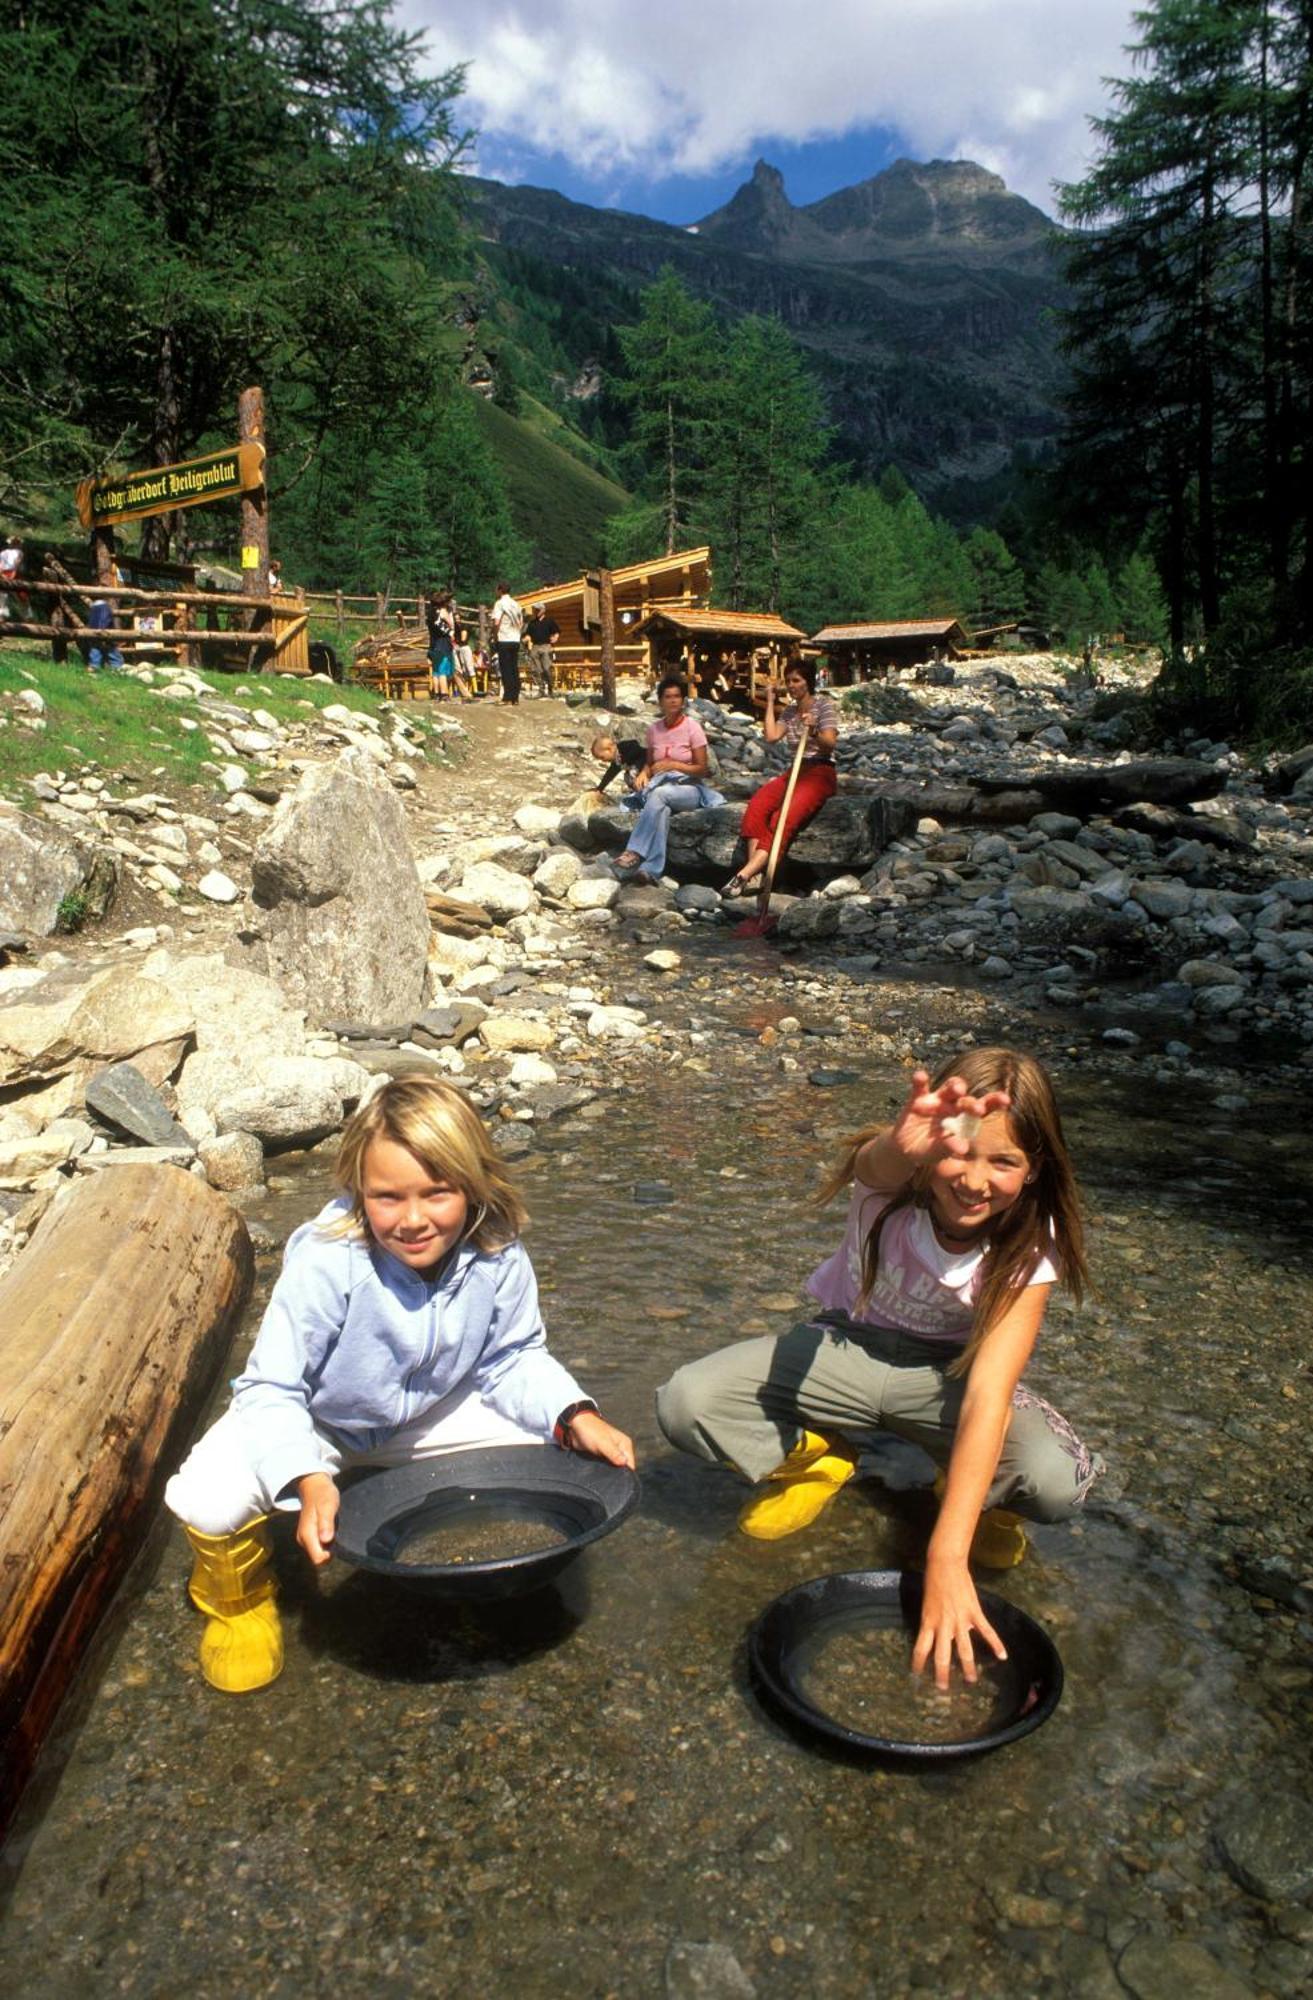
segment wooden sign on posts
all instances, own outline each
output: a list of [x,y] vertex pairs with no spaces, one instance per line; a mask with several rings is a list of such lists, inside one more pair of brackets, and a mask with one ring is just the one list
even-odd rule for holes
[[261,443],[247,442],[200,458],[112,478],[91,479],[80,482],[75,496],[81,525],[91,530],[129,519],[142,518],[237,496],[263,485],[265,452]]

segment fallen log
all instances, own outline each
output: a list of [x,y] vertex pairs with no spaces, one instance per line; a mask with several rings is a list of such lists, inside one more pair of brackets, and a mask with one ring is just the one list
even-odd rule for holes
[[164,1479],[180,1459],[224,1358],[252,1282],[253,1256],[245,1222],[230,1204],[198,1179],[173,1167],[135,1166],[81,1181],[52,1211],[0,1284],[0,1740],[5,1746],[0,1782],[0,1831],[8,1821],[62,1698],[82,1662],[89,1639],[147,1532]]

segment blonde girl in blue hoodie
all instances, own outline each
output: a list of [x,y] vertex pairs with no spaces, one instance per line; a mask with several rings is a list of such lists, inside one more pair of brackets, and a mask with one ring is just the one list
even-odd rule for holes
[[478,1116],[460,1092],[443,1081],[411,1077],[387,1083],[353,1117],[344,1132],[334,1177],[341,1195],[289,1238],[282,1271],[227,1413],[203,1436],[166,1488],[166,1503],[184,1524],[195,1558],[189,1593],[208,1620],[201,1644],[201,1668],[212,1685],[232,1693],[259,1688],[277,1677],[284,1654],[270,1558],[268,1518],[274,1509],[298,1512],[297,1541],[315,1566],[329,1561],[339,1506],[337,1475],[343,1469],[392,1466],[430,1455],[501,1444],[547,1441],[632,1468],[634,1449],[547,1350],[532,1265],[519,1239],[525,1209]]

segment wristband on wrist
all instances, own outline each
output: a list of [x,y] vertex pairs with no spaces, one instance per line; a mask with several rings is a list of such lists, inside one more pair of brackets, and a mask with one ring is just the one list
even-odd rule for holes
[[569,1405],[562,1411],[553,1428],[553,1439],[559,1447],[570,1449],[569,1433],[571,1424],[577,1415],[585,1411],[598,1412],[598,1406],[592,1399],[581,1399]]

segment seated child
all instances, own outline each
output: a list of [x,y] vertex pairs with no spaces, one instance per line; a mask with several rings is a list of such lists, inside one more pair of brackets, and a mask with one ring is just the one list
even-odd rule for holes
[[296,1539],[313,1565],[329,1561],[339,1506],[338,1471],[487,1446],[548,1441],[632,1468],[634,1449],[547,1350],[534,1273],[519,1237],[526,1211],[477,1114],[453,1084],[409,1076],[386,1084],[353,1116],[344,1131],[334,1176],[343,1193],[289,1238],[282,1271],[228,1410],[200,1440],[166,1488],[166,1503],[184,1524],[195,1558],[189,1594],[209,1619],[201,1643],[201,1668],[212,1686],[236,1693],[264,1686],[278,1675],[284,1658],[266,1522],[272,1509],[300,1512]]
[[1102,1465],[1057,1412],[1021,1384],[1055,1281],[1080,1298],[1086,1275],[1078,1197],[1050,1079],[1034,1057],[999,1048],[969,1051],[931,1077],[919,1069],[896,1122],[859,1131],[820,1194],[825,1201],[852,1183],[843,1240],[806,1282],[818,1311],[787,1334],[739,1343],[686,1364],[658,1393],[657,1418],[670,1443],[766,1484],[744,1506],[739,1526],[758,1539],[777,1539],[810,1525],[853,1475],[862,1441],[886,1430],[919,1443],[941,1468],[941,1505],[927,1553],[922,1619],[912,1662],[918,1672],[932,1658],[937,1684],[946,1688],[955,1652],[967,1680],[976,1680],[972,1631],[1002,1658],[1004,1648],[979,1605],[967,1562],[1003,1568],[1022,1559],[1026,1545],[1019,1518],[1061,1521],[1082,1504]]

